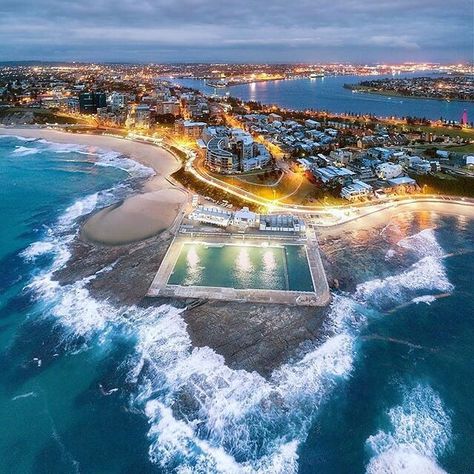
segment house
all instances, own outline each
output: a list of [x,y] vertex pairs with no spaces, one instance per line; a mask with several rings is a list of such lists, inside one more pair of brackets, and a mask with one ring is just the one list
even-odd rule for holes
[[398,164],[388,163],[389,162],[380,164],[376,168],[376,174],[379,178],[384,180],[389,179],[395,178],[399,176],[403,173],[403,169],[401,165]]
[[210,207],[198,206],[194,211],[189,214],[189,219],[204,223],[215,225],[223,227],[227,227],[230,223],[232,217],[232,213],[228,211],[215,207]]
[[248,207],[244,207],[240,210],[235,212],[233,218],[233,224],[243,227],[252,227],[256,225],[258,221],[258,215],[255,213],[250,211]]
[[340,194],[342,198],[352,201],[358,199],[367,197],[373,193],[373,187],[370,185],[359,180],[353,180],[351,184],[343,187]]

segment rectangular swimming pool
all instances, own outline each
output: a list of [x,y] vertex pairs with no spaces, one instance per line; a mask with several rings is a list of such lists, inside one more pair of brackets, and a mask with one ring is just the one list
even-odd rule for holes
[[215,287],[222,287],[238,289],[254,289],[313,292],[314,289],[305,246],[285,244],[280,246],[274,245],[265,246],[224,244],[184,243],[181,249],[173,270],[168,280],[168,285]]

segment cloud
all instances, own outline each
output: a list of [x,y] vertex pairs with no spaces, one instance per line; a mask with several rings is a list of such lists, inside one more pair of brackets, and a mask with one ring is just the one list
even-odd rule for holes
[[306,61],[329,60],[364,61],[433,60],[446,61],[472,60],[472,0],[363,0],[274,0],[270,1],[254,0],[220,0],[117,0],[83,0],[75,2],[66,2],[62,0],[18,0],[0,3],[0,60],[41,59],[75,60],[180,61],[226,60],[231,61]]

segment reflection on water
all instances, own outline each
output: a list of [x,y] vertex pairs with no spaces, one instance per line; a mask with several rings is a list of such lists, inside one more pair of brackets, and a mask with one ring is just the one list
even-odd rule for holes
[[267,249],[264,254],[263,257],[264,271],[268,274],[270,274],[275,271],[277,263],[276,262],[275,256],[273,250],[269,249]]
[[186,254],[187,276],[184,283],[186,285],[192,285],[196,281],[201,278],[202,268],[200,265],[200,258],[196,249],[196,246],[190,245]]
[[254,270],[250,257],[249,248],[247,247],[242,247],[235,260],[235,264],[234,266],[236,275],[236,279],[241,282],[245,286],[250,286],[251,281]]
[[168,281],[172,285],[223,287],[239,289],[263,289],[305,291],[313,291],[312,282],[305,251],[304,246],[294,245],[274,247],[226,245],[217,247],[196,243],[186,243],[183,247],[173,271]]

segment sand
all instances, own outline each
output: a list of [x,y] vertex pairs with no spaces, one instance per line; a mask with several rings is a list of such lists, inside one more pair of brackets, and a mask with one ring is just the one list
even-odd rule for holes
[[181,164],[171,153],[160,147],[124,139],[98,135],[76,134],[59,131],[37,128],[0,128],[0,134],[14,135],[30,138],[41,138],[58,143],[71,143],[112,150],[121,153],[138,162],[153,169],[157,173],[146,182],[141,193],[130,197],[123,202],[98,211],[85,222],[80,235],[88,240],[105,245],[117,245],[126,244],[143,240],[158,234],[171,227],[181,215],[183,208],[189,197],[188,192],[182,187],[165,179],[171,174],[179,169]]

